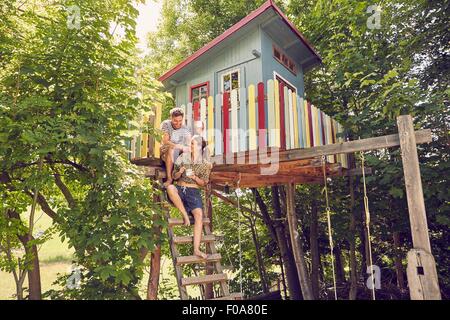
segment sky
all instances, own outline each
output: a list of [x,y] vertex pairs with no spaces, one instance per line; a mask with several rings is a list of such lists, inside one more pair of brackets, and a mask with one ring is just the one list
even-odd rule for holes
[[162,5],[160,0],[146,0],[146,4],[140,4],[136,7],[139,11],[139,16],[137,20],[137,35],[139,39],[139,48],[145,52],[147,50],[146,45],[146,36],[148,32],[152,31],[156,31],[158,23],[159,18],[161,13],[161,7]]

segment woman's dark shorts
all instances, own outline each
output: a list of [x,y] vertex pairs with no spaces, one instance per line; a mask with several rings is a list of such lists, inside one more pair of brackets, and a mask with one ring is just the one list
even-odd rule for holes
[[[203,209],[203,205],[202,198],[200,191],[198,188],[193,188],[176,185],[177,190],[185,208],[189,215],[193,217],[192,210],[196,209],[198,208]],[[170,199],[170,197],[168,197],[169,202],[173,204],[173,203]]]

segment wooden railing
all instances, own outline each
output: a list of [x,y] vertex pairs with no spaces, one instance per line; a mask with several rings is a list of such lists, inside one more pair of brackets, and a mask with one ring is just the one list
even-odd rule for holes
[[[160,154],[160,143],[158,139],[156,139],[155,135],[143,132],[136,132],[131,139],[126,142],[129,152],[129,158],[130,160],[146,158],[159,158]],[[145,123],[149,123],[151,128],[159,129],[161,122],[162,111],[162,107],[159,103],[158,105],[154,106],[150,112],[146,113],[137,120],[140,122]]]
[[[193,104],[189,103],[180,107],[185,111],[185,124],[195,132],[195,121],[202,121],[204,129],[200,132],[208,142],[209,151],[211,155],[219,155],[231,152],[239,152],[268,147],[278,147],[285,150],[300,148],[306,148],[337,143],[344,141],[342,126],[328,115],[296,93],[281,84],[276,80],[269,80],[266,84],[260,83],[256,86],[254,85],[209,97]],[[147,134],[142,134],[133,138],[130,148],[132,158],[159,157],[159,144]],[[144,121],[151,121],[155,127],[159,127],[161,120],[161,107],[155,107],[154,113],[144,116]],[[343,167],[348,167],[348,160],[346,155],[327,156],[327,161],[331,163],[340,162]]]

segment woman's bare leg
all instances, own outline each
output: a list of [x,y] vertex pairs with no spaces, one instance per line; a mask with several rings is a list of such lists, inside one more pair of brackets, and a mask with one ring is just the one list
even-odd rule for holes
[[177,208],[180,210],[183,216],[185,226],[189,226],[190,224],[189,217],[182,201],[178,193],[178,192],[177,188],[173,185],[169,185],[167,188],[167,192],[169,196],[169,197],[175,206]]
[[203,214],[202,209],[198,208],[191,211],[194,216],[195,221],[194,230],[194,255],[198,256],[206,260],[207,256],[207,255],[201,251],[200,250],[200,245],[202,233],[203,223]]

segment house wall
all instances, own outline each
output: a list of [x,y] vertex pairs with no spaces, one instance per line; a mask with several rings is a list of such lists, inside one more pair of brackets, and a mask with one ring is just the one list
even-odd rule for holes
[[[206,59],[207,63],[198,63],[199,67],[194,71],[188,72],[180,84],[176,89],[176,106],[187,105],[190,101],[190,97],[191,87],[207,82],[209,83],[209,96],[216,96],[216,94],[221,93],[221,76],[223,73],[233,71],[237,69],[240,71],[241,82],[240,87],[246,90],[251,83],[256,86],[260,82],[264,82],[265,88],[269,79],[274,79],[274,72],[275,72],[297,89],[297,94],[300,98],[304,98],[304,87],[303,70],[301,66],[296,63],[297,74],[294,74],[274,58],[273,53],[273,45],[283,48],[278,40],[271,38],[260,26],[256,26],[247,32],[240,38],[219,52],[211,53],[207,53]],[[248,107],[246,104],[244,108],[238,107],[238,122],[237,127],[245,130],[248,126]],[[268,102],[266,98],[265,105],[265,123],[269,124]],[[249,143],[248,139],[242,142],[241,150],[247,150]],[[257,58],[251,53],[255,49],[261,52],[261,57]],[[222,117],[220,108],[213,111],[220,110],[220,115],[214,115],[215,121],[219,121]],[[240,96],[240,102],[247,101],[246,96]],[[288,56],[292,61],[296,62],[296,57]],[[259,120],[256,118],[256,126],[259,127]],[[221,128],[221,125],[216,125],[216,128]],[[268,142],[268,136],[265,141]],[[240,93],[245,95],[246,92]]]
[[264,82],[266,82],[270,79],[274,79],[274,71],[278,73],[279,75],[290,83],[297,88],[299,96],[304,97],[304,87],[303,70],[301,66],[296,62],[297,58],[287,55],[295,62],[297,70],[297,75],[295,75],[274,58],[273,53],[273,44],[274,44],[281,48],[280,44],[277,40],[272,38],[265,32],[261,29],[261,43],[263,55],[262,56],[262,69]]
[[207,62],[184,78],[180,84],[176,89],[176,101],[177,107],[190,102],[190,88],[200,83],[209,82],[210,86],[210,90],[209,95],[214,96],[220,92],[220,75],[231,70],[239,69],[241,76],[241,87],[246,87],[251,84],[256,84],[262,80],[262,69],[261,58],[255,58],[251,51],[255,49],[261,52],[261,44],[260,31],[259,27],[255,27],[240,38],[224,49],[220,53],[209,54],[208,64]]

